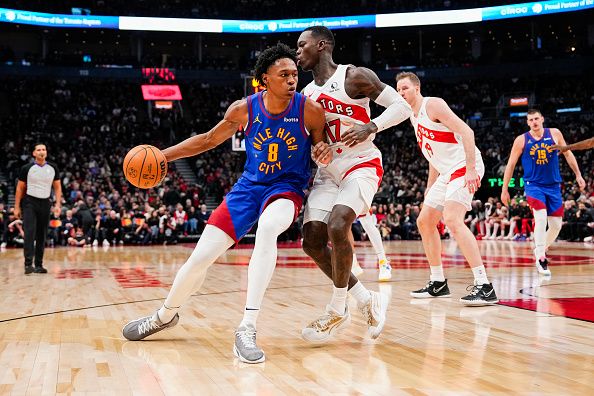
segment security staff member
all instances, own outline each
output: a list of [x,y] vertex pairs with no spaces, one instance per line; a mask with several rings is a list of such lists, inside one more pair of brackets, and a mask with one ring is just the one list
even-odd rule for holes
[[[57,165],[46,161],[47,153],[46,144],[39,143],[34,146],[32,154],[36,161],[22,167],[19,173],[15,201],[15,216],[20,218],[22,213],[24,232],[24,242],[25,274],[36,273],[48,273],[43,266],[43,256],[49,221],[51,204],[50,198],[52,185],[55,191],[56,207],[61,208],[62,191]],[[33,257],[34,259],[35,268],[33,268]]]

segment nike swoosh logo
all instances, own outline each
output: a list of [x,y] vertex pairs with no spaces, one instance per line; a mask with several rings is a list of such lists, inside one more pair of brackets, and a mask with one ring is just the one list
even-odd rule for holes
[[443,284],[440,288],[436,289],[434,286],[433,291],[435,293],[437,293],[443,289],[446,285],[445,283],[444,286]]
[[492,294],[494,290],[493,288],[489,293],[485,293],[485,297],[490,297],[491,293]]

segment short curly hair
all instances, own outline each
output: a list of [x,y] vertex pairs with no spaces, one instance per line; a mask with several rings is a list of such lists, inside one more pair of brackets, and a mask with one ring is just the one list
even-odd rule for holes
[[263,74],[267,73],[269,67],[275,63],[279,59],[287,58],[292,60],[297,63],[296,51],[285,44],[279,42],[275,46],[268,48],[262,52],[258,58],[254,68],[254,77],[257,82],[262,85],[265,86],[262,78]]

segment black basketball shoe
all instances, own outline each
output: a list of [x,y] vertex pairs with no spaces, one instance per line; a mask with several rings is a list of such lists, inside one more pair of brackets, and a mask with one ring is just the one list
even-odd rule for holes
[[466,289],[470,291],[470,294],[460,299],[460,302],[466,305],[471,306],[480,306],[496,304],[499,301],[497,297],[494,289],[491,283],[487,284],[479,285],[471,285]]
[[414,291],[410,292],[410,295],[415,298],[434,298],[449,297],[451,296],[449,288],[447,284],[447,278],[443,282],[435,281],[429,281],[424,288]]

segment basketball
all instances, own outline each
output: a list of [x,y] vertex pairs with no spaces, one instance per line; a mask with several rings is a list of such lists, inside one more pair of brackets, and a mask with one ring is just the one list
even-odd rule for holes
[[131,149],[124,158],[123,165],[124,175],[129,182],[136,187],[146,189],[154,187],[161,183],[167,173],[167,161],[163,153],[156,147],[149,145],[140,145]]

